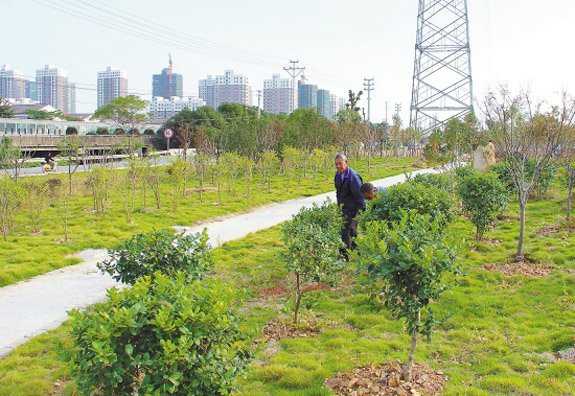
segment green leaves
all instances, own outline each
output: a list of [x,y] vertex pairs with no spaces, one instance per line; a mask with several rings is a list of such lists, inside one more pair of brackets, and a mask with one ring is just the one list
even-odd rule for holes
[[208,236],[205,231],[194,235],[176,234],[166,229],[149,233],[143,233],[136,235],[129,240],[124,241],[114,250],[107,251],[113,257],[109,260],[98,263],[98,267],[103,272],[109,273],[115,279],[123,283],[133,284],[143,276],[151,276],[157,271],[172,275],[179,271],[186,273],[190,280],[202,279],[213,266],[210,247],[208,243]]
[[74,310],[69,313],[71,330],[75,345],[67,354],[73,373],[77,376],[79,389],[85,395],[97,394],[106,396],[133,394],[136,390],[139,394],[210,395],[220,395],[229,393],[236,376],[247,362],[249,355],[241,344],[244,336],[239,327],[240,319],[233,308],[235,296],[229,284],[217,279],[207,279],[190,283],[186,273],[174,273],[174,279],[158,272],[152,277],[146,276],[137,281],[131,289],[118,290],[110,289],[107,302],[95,305],[84,312]]

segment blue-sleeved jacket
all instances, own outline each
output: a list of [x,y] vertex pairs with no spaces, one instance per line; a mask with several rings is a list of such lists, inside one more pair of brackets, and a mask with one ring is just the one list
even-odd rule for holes
[[337,171],[334,178],[335,189],[336,187],[337,202],[340,207],[342,212],[344,215],[353,217],[357,212],[365,210],[366,206],[365,200],[361,194],[360,189],[363,183],[362,177],[355,171],[348,166],[342,177],[342,175]]

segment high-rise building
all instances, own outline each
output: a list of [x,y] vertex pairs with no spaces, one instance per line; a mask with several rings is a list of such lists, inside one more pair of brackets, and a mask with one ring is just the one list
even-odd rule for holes
[[319,114],[329,120],[332,120],[333,116],[331,107],[330,92],[329,90],[322,89],[318,89],[317,94],[317,106],[319,109]]
[[170,100],[159,97],[154,97],[150,103],[149,112],[153,114],[153,119],[158,120],[166,120],[176,115],[186,108],[190,110],[194,111],[201,107],[205,106],[206,104],[202,99],[195,97],[189,97],[185,98],[173,97]]
[[309,84],[305,83],[306,79],[302,74],[302,78],[298,82],[298,108],[306,108],[313,109],[318,107],[318,86],[314,84]]
[[70,86],[70,99],[69,112],[72,114],[76,113],[76,85],[75,83],[71,83]]
[[253,101],[253,90],[249,78],[244,75],[234,74],[232,70],[226,70],[224,75],[218,75],[214,78],[210,75],[205,79],[199,81],[199,97],[205,101],[207,105],[217,109],[223,103],[238,103],[251,106]]
[[0,68],[0,98],[10,98],[15,100],[19,100],[25,97],[25,81],[23,73],[19,71],[12,69],[9,65],[5,65]]
[[30,100],[34,102],[38,101],[37,83],[34,81],[25,80],[25,97],[30,99]]
[[154,74],[153,76],[152,97],[160,97],[165,99],[169,99],[172,97],[183,97],[183,77],[181,74],[173,73],[171,65],[169,68],[164,68],[161,74]]
[[98,108],[108,105],[112,100],[118,97],[128,96],[128,84],[127,75],[124,71],[108,66],[106,70],[98,72],[98,81],[97,86],[98,100],[97,102]]
[[293,110],[293,83],[291,78],[281,78],[279,74],[274,74],[271,79],[264,80],[263,99],[264,103],[263,106],[263,110],[268,113],[275,114],[283,113],[290,114]]
[[42,69],[36,70],[36,82],[37,86],[38,100],[40,103],[49,104],[61,111],[65,113],[70,113],[70,90],[67,73],[65,70],[57,68],[51,65],[47,65]]

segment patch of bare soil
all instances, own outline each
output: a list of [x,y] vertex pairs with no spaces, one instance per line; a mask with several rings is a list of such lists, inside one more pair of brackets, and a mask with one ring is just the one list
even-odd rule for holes
[[[217,188],[213,187],[204,187],[201,191],[204,193],[214,192],[217,191]],[[196,193],[196,194],[200,192],[200,189],[198,188],[186,188],[185,191],[186,195],[188,193]]]
[[487,238],[488,237],[483,237],[479,242],[487,245],[493,247],[498,247],[502,242],[502,240]]
[[560,360],[563,360],[575,363],[575,348],[568,348],[570,349],[563,350],[558,352],[557,355]]
[[353,371],[341,373],[337,374],[335,378],[329,378],[324,381],[324,385],[333,390],[337,395],[360,396],[373,396],[377,395],[396,396],[404,396],[439,395],[444,388],[449,378],[440,371],[433,370],[425,366],[414,363],[412,370],[412,381],[406,382],[400,378],[405,366],[398,361],[388,363],[384,365],[372,365],[365,367],[358,368]]
[[489,263],[482,266],[483,269],[492,272],[499,272],[507,276],[524,275],[522,276],[543,278],[547,277],[555,267],[526,262],[503,263]]
[[559,224],[552,224],[550,225],[544,226],[540,228],[535,230],[534,232],[539,235],[549,236],[555,234],[560,231],[561,225]]
[[276,319],[275,319],[265,324],[263,331],[262,340],[268,343],[278,341],[283,339],[298,338],[314,338],[319,336],[321,328],[312,326],[306,323],[301,323],[298,325],[294,325],[290,323]]

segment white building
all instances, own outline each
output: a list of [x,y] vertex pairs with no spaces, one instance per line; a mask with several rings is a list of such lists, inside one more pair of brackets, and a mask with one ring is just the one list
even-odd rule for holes
[[290,78],[281,78],[279,74],[274,74],[271,79],[264,80],[263,99],[264,102],[263,107],[263,111],[273,114],[285,113],[290,114],[293,110],[293,97],[294,93],[293,88],[293,80]]
[[108,66],[106,70],[98,72],[97,94],[98,94],[97,106],[99,108],[108,104],[114,99],[118,97],[123,97],[128,95],[128,84],[127,75],[124,71]]
[[0,98],[19,100],[25,97],[25,79],[23,73],[19,71],[12,69],[9,65],[5,65],[0,68]]
[[52,106],[65,113],[70,113],[70,87],[68,83],[68,76],[66,71],[55,67],[51,65],[47,65],[42,69],[36,70],[37,96],[38,102],[52,105]]
[[153,119],[158,120],[166,120],[176,115],[186,108],[192,111],[194,111],[201,107],[205,106],[206,102],[200,98],[194,97],[181,98],[179,97],[173,97],[170,99],[166,99],[162,97],[155,97],[150,103],[149,112],[153,114]]
[[205,79],[199,81],[199,97],[205,101],[206,105],[210,106],[216,109],[223,103],[238,103],[251,106],[253,102],[253,90],[248,77],[244,75],[234,74],[232,70],[226,70],[224,75],[219,75],[214,78],[210,75]]

